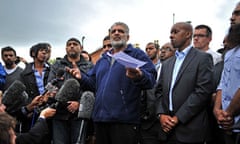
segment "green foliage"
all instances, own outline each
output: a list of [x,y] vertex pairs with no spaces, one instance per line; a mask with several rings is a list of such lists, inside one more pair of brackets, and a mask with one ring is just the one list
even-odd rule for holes
[[56,60],[56,58],[52,59],[48,59],[50,60],[48,61],[50,64],[54,64]]

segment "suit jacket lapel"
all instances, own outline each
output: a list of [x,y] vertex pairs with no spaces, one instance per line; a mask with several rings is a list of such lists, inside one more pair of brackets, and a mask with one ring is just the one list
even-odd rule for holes
[[173,56],[173,57],[169,63],[168,67],[168,71],[166,72],[170,73],[168,75],[168,81],[167,79],[168,83],[168,89],[170,89],[171,85],[172,78],[174,66],[176,60],[176,56]]
[[194,58],[195,54],[195,49],[192,47],[189,52],[186,56],[181,66],[176,78],[175,84],[176,84],[178,80],[179,80],[182,75],[184,71],[192,60]]

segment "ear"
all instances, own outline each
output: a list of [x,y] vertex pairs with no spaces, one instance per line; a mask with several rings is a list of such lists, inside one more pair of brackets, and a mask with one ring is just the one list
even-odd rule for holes
[[192,39],[192,33],[190,32],[186,32],[186,36],[189,40],[189,38]]
[[129,40],[130,36],[128,34],[127,37],[127,42]]

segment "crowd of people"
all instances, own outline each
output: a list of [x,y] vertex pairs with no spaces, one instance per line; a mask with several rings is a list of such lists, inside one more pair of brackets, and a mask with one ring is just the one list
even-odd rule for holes
[[[47,43],[40,43],[33,45],[28,52],[34,61],[28,63],[24,58],[18,57],[14,48],[7,46],[1,49],[1,54],[3,62],[0,66],[0,144],[124,144],[240,144],[240,65],[240,9],[240,1],[233,11],[230,20],[230,26],[227,34],[223,39],[223,48],[215,52],[210,47],[213,32],[210,26],[203,24],[193,27],[189,22],[177,22],[170,28],[170,41],[165,43],[161,46],[155,42],[146,43],[145,51],[135,47],[128,43],[130,33],[128,25],[122,22],[116,22],[109,28],[109,34],[103,40],[102,52],[96,64],[91,63],[91,57],[77,38],[71,38],[66,41],[66,54],[63,58],[59,58],[53,63],[48,62],[51,56],[51,45]],[[121,62],[114,58],[114,54],[118,54],[122,52],[145,63],[141,67],[128,67]],[[82,97],[86,98],[86,92],[92,92],[95,98],[90,118],[82,117],[79,113],[87,103],[83,103]],[[20,61],[26,65],[23,69],[17,65]]]

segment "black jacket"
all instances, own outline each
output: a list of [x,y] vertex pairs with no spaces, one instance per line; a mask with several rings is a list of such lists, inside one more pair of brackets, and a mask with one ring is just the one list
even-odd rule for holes
[[35,127],[31,128],[29,132],[25,133],[18,134],[16,140],[16,144],[46,144],[43,142],[47,135],[49,135],[50,132],[48,128],[48,124],[47,124],[46,120],[42,119],[38,119],[38,120],[34,126]]
[[[51,70],[49,74],[48,80],[49,82],[56,78],[57,72],[58,74],[59,69],[63,69],[63,71],[66,67],[73,68],[73,67],[72,63],[68,61],[67,56],[67,54],[64,58],[60,59],[59,59],[51,66]],[[77,111],[73,114],[68,111],[67,108],[67,103],[60,103],[57,107],[57,111],[54,117],[56,119],[66,120],[71,119],[76,119],[77,117]],[[81,56],[79,61],[76,63],[78,67],[81,71],[82,73],[86,73],[87,71],[93,67],[93,65],[91,62],[87,61]],[[66,80],[72,78],[73,78],[72,75],[67,72],[66,71],[63,75],[65,81]],[[79,92],[78,100],[74,99],[72,100],[75,101],[80,101],[80,97],[83,90],[81,88]],[[60,84],[60,85],[61,86],[63,83]]]
[[[38,89],[36,80],[33,69],[32,68],[34,63],[33,62],[28,64],[27,64],[25,68],[20,75],[21,81],[26,87],[26,91],[31,100],[35,97],[39,95],[40,95],[40,93]],[[47,84],[48,76],[50,71],[50,67],[46,67],[46,70],[44,76],[44,86],[48,85]]]
[[[36,96],[40,95],[40,92],[39,92],[36,80],[33,69],[32,69],[34,62],[27,64],[25,68],[21,73],[20,76],[20,80],[26,87],[26,91],[28,95],[28,103],[32,103],[31,102]],[[34,120],[32,119],[33,117],[34,116],[30,115],[29,116],[22,119],[23,118],[17,118],[20,122],[21,123],[22,123],[21,127],[21,132],[28,132],[32,124],[33,126],[34,122],[36,122],[38,115],[39,114],[35,113]],[[48,85],[47,84],[47,79],[50,71],[50,67],[46,67],[46,70],[44,76],[44,86]],[[20,130],[17,130],[18,133]],[[16,117],[15,115],[12,116]]]

